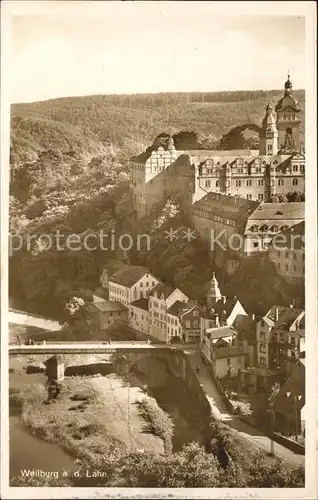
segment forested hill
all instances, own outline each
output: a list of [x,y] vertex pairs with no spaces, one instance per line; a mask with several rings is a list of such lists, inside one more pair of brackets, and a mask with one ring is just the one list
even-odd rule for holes
[[[123,95],[101,95],[64,98],[26,104],[12,104],[13,155],[20,156],[19,150],[33,149],[38,139],[41,143],[41,147],[54,146],[61,133],[76,148],[76,137],[81,143],[85,135],[84,145],[89,140],[102,145],[112,143],[117,146],[123,146],[131,140],[145,146],[150,144],[160,132],[175,133],[185,129],[197,132],[200,143],[207,149],[214,145],[234,127],[246,124],[260,125],[268,101],[276,103],[284,91],[274,90],[269,92],[259,91],[199,93],[180,93]],[[48,121],[56,123],[55,130],[49,133],[46,143],[42,144],[43,129],[49,129]],[[305,94],[303,90],[293,92],[304,110]],[[22,138],[20,132],[15,134],[16,129],[23,127]],[[69,129],[69,139],[65,127]],[[59,124],[63,124],[62,129]]]
[[[274,103],[281,97],[282,91],[267,92],[226,92],[206,94],[152,94],[129,96],[94,96],[66,98],[27,104],[12,105],[11,142],[10,233],[23,235],[24,245],[22,249],[13,251],[10,261],[10,296],[20,300],[28,310],[61,319],[65,304],[75,290],[82,288],[93,288],[98,285],[100,269],[109,258],[119,258],[112,252],[101,252],[82,249],[76,252],[56,250],[54,246],[46,248],[41,235],[55,235],[58,229],[62,234],[81,234],[88,230],[122,233],[128,231],[127,224],[132,212],[130,204],[128,176],[128,158],[146,150],[160,134],[174,134],[176,146],[183,150],[185,143],[206,149],[218,147],[239,149],[250,140],[254,141],[268,100]],[[179,248],[167,263],[167,275],[178,266],[179,280],[188,282],[188,286],[194,288],[193,276],[200,290],[207,278],[205,269],[198,270],[194,255],[199,251],[196,247],[191,256],[186,256],[185,269],[177,259]],[[295,95],[304,109],[304,91],[296,91]],[[36,236],[31,249],[26,246],[29,235]]]

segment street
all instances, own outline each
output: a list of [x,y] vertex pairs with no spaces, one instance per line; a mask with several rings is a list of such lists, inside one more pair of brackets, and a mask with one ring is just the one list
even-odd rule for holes
[[[209,372],[206,367],[202,362],[200,352],[197,350],[183,348],[195,373],[198,366],[199,370],[197,376],[211,406],[212,413],[217,419],[222,421],[245,439],[247,439],[266,451],[270,453],[271,445],[271,439],[266,436],[258,429],[251,426],[247,423],[241,420],[239,416],[230,414],[227,409],[223,398],[216,386]],[[297,454],[275,442],[274,445],[274,452],[278,457],[286,460],[296,466],[305,464],[305,456]]]

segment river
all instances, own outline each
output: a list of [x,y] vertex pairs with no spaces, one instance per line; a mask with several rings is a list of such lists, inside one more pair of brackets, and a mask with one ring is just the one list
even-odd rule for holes
[[55,473],[61,475],[64,469],[70,472],[74,472],[78,468],[73,459],[58,446],[54,444],[46,442],[34,436],[25,429],[21,423],[19,416],[14,415],[9,417],[10,423],[10,442],[9,446],[10,454],[10,477],[21,477],[24,471],[44,471],[48,473]]
[[[173,376],[167,368],[165,363],[160,363],[161,367],[152,361],[149,365],[149,370],[144,370],[148,373],[135,373],[135,385],[146,386],[148,394],[156,399],[158,405],[170,415],[174,424],[173,448],[176,452],[187,442],[196,441],[202,445],[206,444],[209,418],[201,408],[198,400],[184,381]],[[39,470],[60,473],[65,469],[71,472],[77,470],[78,466],[73,459],[56,444],[48,443],[33,435],[21,424],[19,415],[13,414],[10,408],[10,477],[16,476],[21,477],[21,470]],[[25,383],[38,383],[43,375],[25,375],[20,382]]]

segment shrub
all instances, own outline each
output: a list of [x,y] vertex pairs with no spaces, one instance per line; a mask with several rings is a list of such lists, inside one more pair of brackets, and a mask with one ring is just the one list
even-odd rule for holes
[[149,431],[163,439],[166,453],[171,453],[172,451],[173,424],[169,415],[162,410],[158,405],[155,399],[147,397],[142,399],[142,401],[138,403],[139,409],[141,415],[146,421],[148,423]]

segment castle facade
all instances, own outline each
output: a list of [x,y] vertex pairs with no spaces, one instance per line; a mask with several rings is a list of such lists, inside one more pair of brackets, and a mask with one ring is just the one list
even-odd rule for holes
[[305,155],[300,149],[299,137],[300,113],[301,109],[299,103],[292,94],[292,85],[289,75],[284,87],[284,94],[275,107],[275,114],[271,104],[267,105],[265,114],[260,131],[259,151],[244,150],[226,151],[184,151],[176,150],[172,137],[163,138],[140,155],[132,159],[130,164],[131,186],[135,209],[139,219],[151,212],[152,208],[169,197],[180,197],[186,208],[204,198],[210,192],[234,196],[261,202],[277,202],[286,200],[286,195],[303,195],[305,191]]

